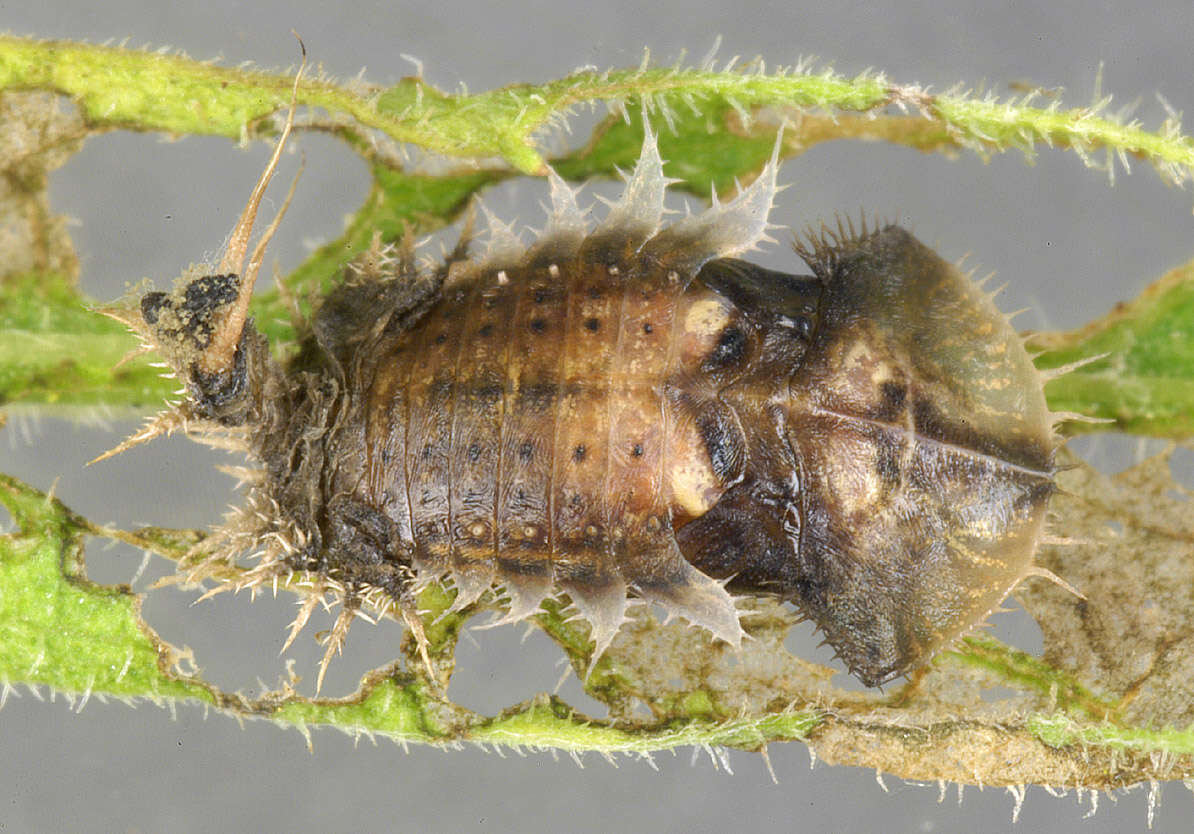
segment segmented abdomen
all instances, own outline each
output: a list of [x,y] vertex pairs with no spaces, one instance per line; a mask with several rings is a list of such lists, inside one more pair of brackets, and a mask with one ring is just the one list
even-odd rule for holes
[[[388,450],[369,465],[367,500],[385,509],[413,548],[415,566],[424,576],[450,575],[458,590],[457,605],[469,604],[494,583],[504,585],[511,599],[510,618],[527,616],[557,587],[567,591],[588,619],[611,637],[621,620],[629,585],[683,610],[694,582],[705,595],[722,590],[685,563],[673,536],[672,517],[699,514],[721,494],[697,428],[674,407],[670,395],[691,384],[733,310],[727,302],[681,273],[626,257],[611,265],[583,252],[562,263],[547,260],[507,270],[485,269],[456,280],[432,309],[380,362],[371,395],[367,448]],[[720,614],[722,632],[737,626],[731,605]]]

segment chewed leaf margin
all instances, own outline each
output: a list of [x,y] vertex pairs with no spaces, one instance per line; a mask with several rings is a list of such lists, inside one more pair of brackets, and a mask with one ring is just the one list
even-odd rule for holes
[[[736,746],[757,749],[770,741],[800,739],[820,720],[813,709],[720,722],[675,719],[632,730],[587,718],[556,697],[540,696],[493,716],[483,716],[450,703],[438,685],[427,679],[420,665],[397,663],[366,675],[356,694],[338,700],[302,697],[289,683],[255,698],[222,690],[204,680],[195,667],[196,658],[164,641],[140,618],[141,598],[126,586],[99,586],[86,578],[82,554],[87,538],[108,537],[178,558],[199,538],[195,533],[150,529],[130,533],[97,527],[52,498],[9,476],[0,475],[0,502],[12,516],[16,529],[0,537],[0,688],[6,698],[23,688],[45,688],[65,696],[79,710],[91,698],[204,704],[237,717],[267,719],[308,732],[309,727],[328,725],[350,732],[382,735],[398,742],[448,743],[459,742],[614,752],[646,752],[690,745]],[[466,615],[441,616],[451,599],[434,587],[424,599],[433,654],[450,653]]]
[[[149,528],[129,533],[94,526],[53,499],[10,477],[0,475],[0,500],[13,517],[17,529],[0,538],[0,684],[6,693],[44,686],[67,697],[78,709],[91,698],[204,704],[235,717],[266,719],[304,732],[322,726],[409,743],[494,745],[643,755],[690,745],[760,750],[773,741],[803,740],[825,762],[871,767],[906,778],[1010,786],[1038,783],[1108,790],[1150,780],[1189,777],[1194,771],[1194,729],[1135,727],[1123,721],[1118,704],[1085,688],[1063,672],[989,638],[971,638],[939,659],[927,674],[886,695],[822,694],[756,710],[732,707],[728,700],[754,687],[752,657],[732,661],[744,688],[717,674],[724,657],[711,657],[707,646],[690,643],[694,630],[643,619],[585,681],[590,694],[611,705],[611,719],[592,719],[555,696],[540,695],[490,717],[451,704],[438,684],[426,679],[412,645],[403,645],[407,659],[367,674],[356,693],[340,700],[307,698],[288,683],[254,698],[224,691],[201,679],[193,658],[162,641],[139,617],[139,597],[122,586],[98,586],[86,579],[81,559],[85,540],[109,535],[178,559],[199,534]],[[1043,695],[1052,708],[946,719],[933,687],[958,685],[1013,686]],[[433,585],[424,601],[434,653],[450,653],[461,627],[484,606],[442,616],[452,597]],[[588,655],[587,634],[556,607],[547,606],[535,620],[582,668]],[[774,670],[792,616],[762,607],[750,628],[768,669]],[[660,665],[655,640],[680,641],[662,675],[681,677],[680,691],[646,693],[643,668]],[[831,672],[788,655],[788,672],[769,684],[800,688],[801,669],[811,673],[806,682],[827,681]],[[617,715],[620,703],[636,697],[651,697],[652,720]],[[707,681],[685,679],[685,653],[697,658]],[[300,581],[287,589],[302,593]]]

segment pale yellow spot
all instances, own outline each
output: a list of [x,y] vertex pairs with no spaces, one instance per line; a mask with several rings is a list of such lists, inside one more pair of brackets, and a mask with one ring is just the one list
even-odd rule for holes
[[843,365],[847,367],[858,367],[873,362],[869,346],[859,339],[853,343],[844,358]]
[[[968,536],[972,538],[984,541],[994,541],[997,539],[999,532],[990,518],[975,518],[970,520],[965,529]],[[977,555],[971,554],[972,560],[979,563],[986,563],[990,564],[991,560],[980,558]]]
[[688,311],[685,318],[685,329],[694,334],[711,336],[721,332],[729,321],[729,311],[721,301],[713,299],[703,299],[693,304]]
[[864,439],[858,438],[836,444],[836,454],[827,455],[825,473],[827,490],[839,503],[844,515],[867,514],[877,511],[883,495],[883,483],[871,464],[876,451],[875,447]]
[[881,361],[876,364],[871,374],[871,381],[874,386],[877,387],[896,378],[892,367],[887,361]]
[[679,461],[673,465],[670,475],[672,496],[675,503],[689,516],[699,517],[712,508],[720,497],[721,489],[717,479],[708,463],[688,458]]

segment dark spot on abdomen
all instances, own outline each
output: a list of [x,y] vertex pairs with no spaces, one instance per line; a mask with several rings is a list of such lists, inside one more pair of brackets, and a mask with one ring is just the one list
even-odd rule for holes
[[[496,560],[497,566],[502,575],[506,576],[527,577],[541,577],[547,575],[550,570],[550,564],[547,560],[533,559],[523,559],[503,557],[499,556]],[[538,542],[530,541],[529,544],[538,547]]]
[[547,382],[534,382],[519,390],[519,399],[526,409],[532,411],[543,412],[552,408],[555,402],[557,394],[557,387],[555,383]]

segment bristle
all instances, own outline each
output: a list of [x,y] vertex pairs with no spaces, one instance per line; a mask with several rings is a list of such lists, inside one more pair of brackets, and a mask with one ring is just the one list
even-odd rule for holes
[[479,204],[480,210],[486,221],[488,229],[488,239],[486,249],[481,262],[486,269],[500,269],[516,265],[522,257],[526,248],[515,231],[513,222],[508,223],[499,219],[483,204]]
[[259,564],[242,574],[236,583],[236,591],[249,590],[254,596],[260,588],[274,585],[276,580],[286,569],[280,559],[280,548],[274,545],[266,549],[266,550]]
[[749,188],[743,190],[729,203],[719,204],[714,196],[713,205],[705,211],[688,217],[664,229],[645,244],[643,255],[668,267],[682,271],[695,272],[710,259],[740,254],[753,248],[766,238],[768,216],[777,191],[777,178],[779,154],[782,144],[782,131],[777,136],[771,158]]
[[545,576],[542,581],[535,583],[528,582],[526,576],[515,581],[507,581],[505,589],[510,599],[506,613],[495,617],[478,628],[484,629],[519,622],[537,613],[543,601],[551,591],[551,579]]
[[215,586],[207,590],[191,603],[192,606],[202,603],[220,594],[234,590],[233,584],[223,583]]
[[605,651],[625,620],[625,611],[627,604],[627,588],[620,577],[612,576],[604,583],[599,585],[574,583],[564,586],[580,614],[591,625],[591,638],[595,644],[589,667],[590,672]]
[[[113,372],[139,357],[154,352],[154,347],[150,344],[142,343],[142,344],[126,353],[112,368]],[[158,363],[149,363],[151,367],[167,367],[169,366]]]
[[476,602],[492,586],[494,579],[493,568],[488,565],[486,570],[459,570],[453,572],[452,579],[457,591],[456,597],[448,610],[449,613],[460,611]]
[[[409,275],[415,273],[416,238],[414,233],[408,225],[404,225],[404,230],[401,240],[393,251],[392,258],[394,262],[394,274],[399,275]],[[377,246],[381,246],[381,237],[380,230],[376,230],[374,237]],[[381,258],[383,262],[390,250],[386,248],[381,248]]]
[[801,233],[794,236],[793,243],[794,250],[817,276],[823,280],[829,280],[835,271],[841,254],[847,247],[858,244],[866,238],[883,230],[884,225],[877,216],[869,227],[863,213],[859,229],[855,227],[852,219],[848,218],[843,220],[841,215],[835,215],[835,228],[823,222],[817,228],[810,225]]
[[333,656],[342,652],[343,647],[347,634],[356,615],[360,601],[353,598],[344,598],[342,609],[330,633],[325,639],[325,652],[320,664],[316,684],[316,694],[321,691],[327,669]]
[[[245,259],[258,208],[277,166],[293,125],[297,107],[298,88],[306,63],[306,48],[299,39],[302,56],[302,62],[294,80],[290,105],[284,125],[269,162],[253,188],[250,197],[231,234],[227,248],[218,270],[219,274],[232,274],[240,276],[241,284],[237,299],[211,338],[198,361],[199,367],[207,374],[223,373],[230,366],[234,359],[246,319],[254,285],[264,254],[265,249],[289,203],[289,195],[279,213],[263,234],[246,267]],[[292,183],[290,194],[295,190]]]
[[415,639],[418,652],[430,679],[434,681],[439,680],[436,671],[430,660],[428,651],[429,643],[425,633],[422,619],[418,616],[418,612],[404,605],[401,609],[401,617]]
[[266,474],[262,468],[228,465],[217,465],[215,469],[235,479],[236,483],[233,489],[238,489],[243,486],[260,484],[264,481]]
[[573,189],[553,170],[549,168],[548,179],[550,185],[551,205],[547,226],[528,254],[528,262],[534,263],[569,258],[576,253],[587,231],[585,213],[580,209],[576,199],[577,191]]
[[1005,282],[986,294],[986,297],[993,303],[995,302],[997,297],[1005,291],[1009,285],[1008,282]]
[[629,248],[634,248],[654,235],[659,228],[663,212],[664,196],[669,181],[664,175],[656,136],[644,117],[644,139],[641,152],[633,173],[628,179],[621,198],[612,204],[608,213],[595,230],[594,237],[603,237],[615,235]]
[[1087,600],[1086,596],[1073,586],[1052,572],[1045,568],[1038,565],[1033,565],[1025,572],[1025,578],[1035,576],[1046,579],[1062,588],[1075,596],[1081,600]]
[[681,559],[679,564],[671,564],[681,575],[669,578],[667,583],[656,586],[638,588],[641,595],[649,601],[660,604],[669,614],[678,614],[693,623],[710,631],[714,637],[722,640],[739,650],[744,635],[733,599],[719,582],[707,576]]
[[305,168],[305,160],[300,162],[299,169],[293,178],[280,207],[271,221],[262,234],[245,268],[246,284],[252,284],[260,270],[269,243],[279,227],[292,202],[297,189],[298,183]]
[[977,267],[970,269],[967,275],[973,282],[978,289],[983,289],[995,278],[997,274],[995,271],[991,271],[981,278],[977,279],[972,278],[977,269]]
[[479,200],[473,200],[469,204],[464,215],[459,236],[453,249],[443,259],[442,264],[439,268],[445,276],[454,264],[469,261],[469,251],[476,233],[476,217],[478,209],[481,205]]
[[1086,366],[1106,358],[1112,354],[1108,352],[1088,357],[1050,369],[1042,370],[1038,371],[1044,384]]
[[120,454],[136,446],[147,442],[159,436],[168,436],[180,428],[186,430],[188,422],[188,416],[179,406],[171,406],[149,419],[140,430],[131,435],[115,447],[89,461],[86,465],[92,465]]
[[1057,411],[1048,413],[1053,426],[1066,422],[1080,422],[1090,424],[1111,424],[1117,422],[1112,418],[1106,418],[1094,417],[1074,412]]

